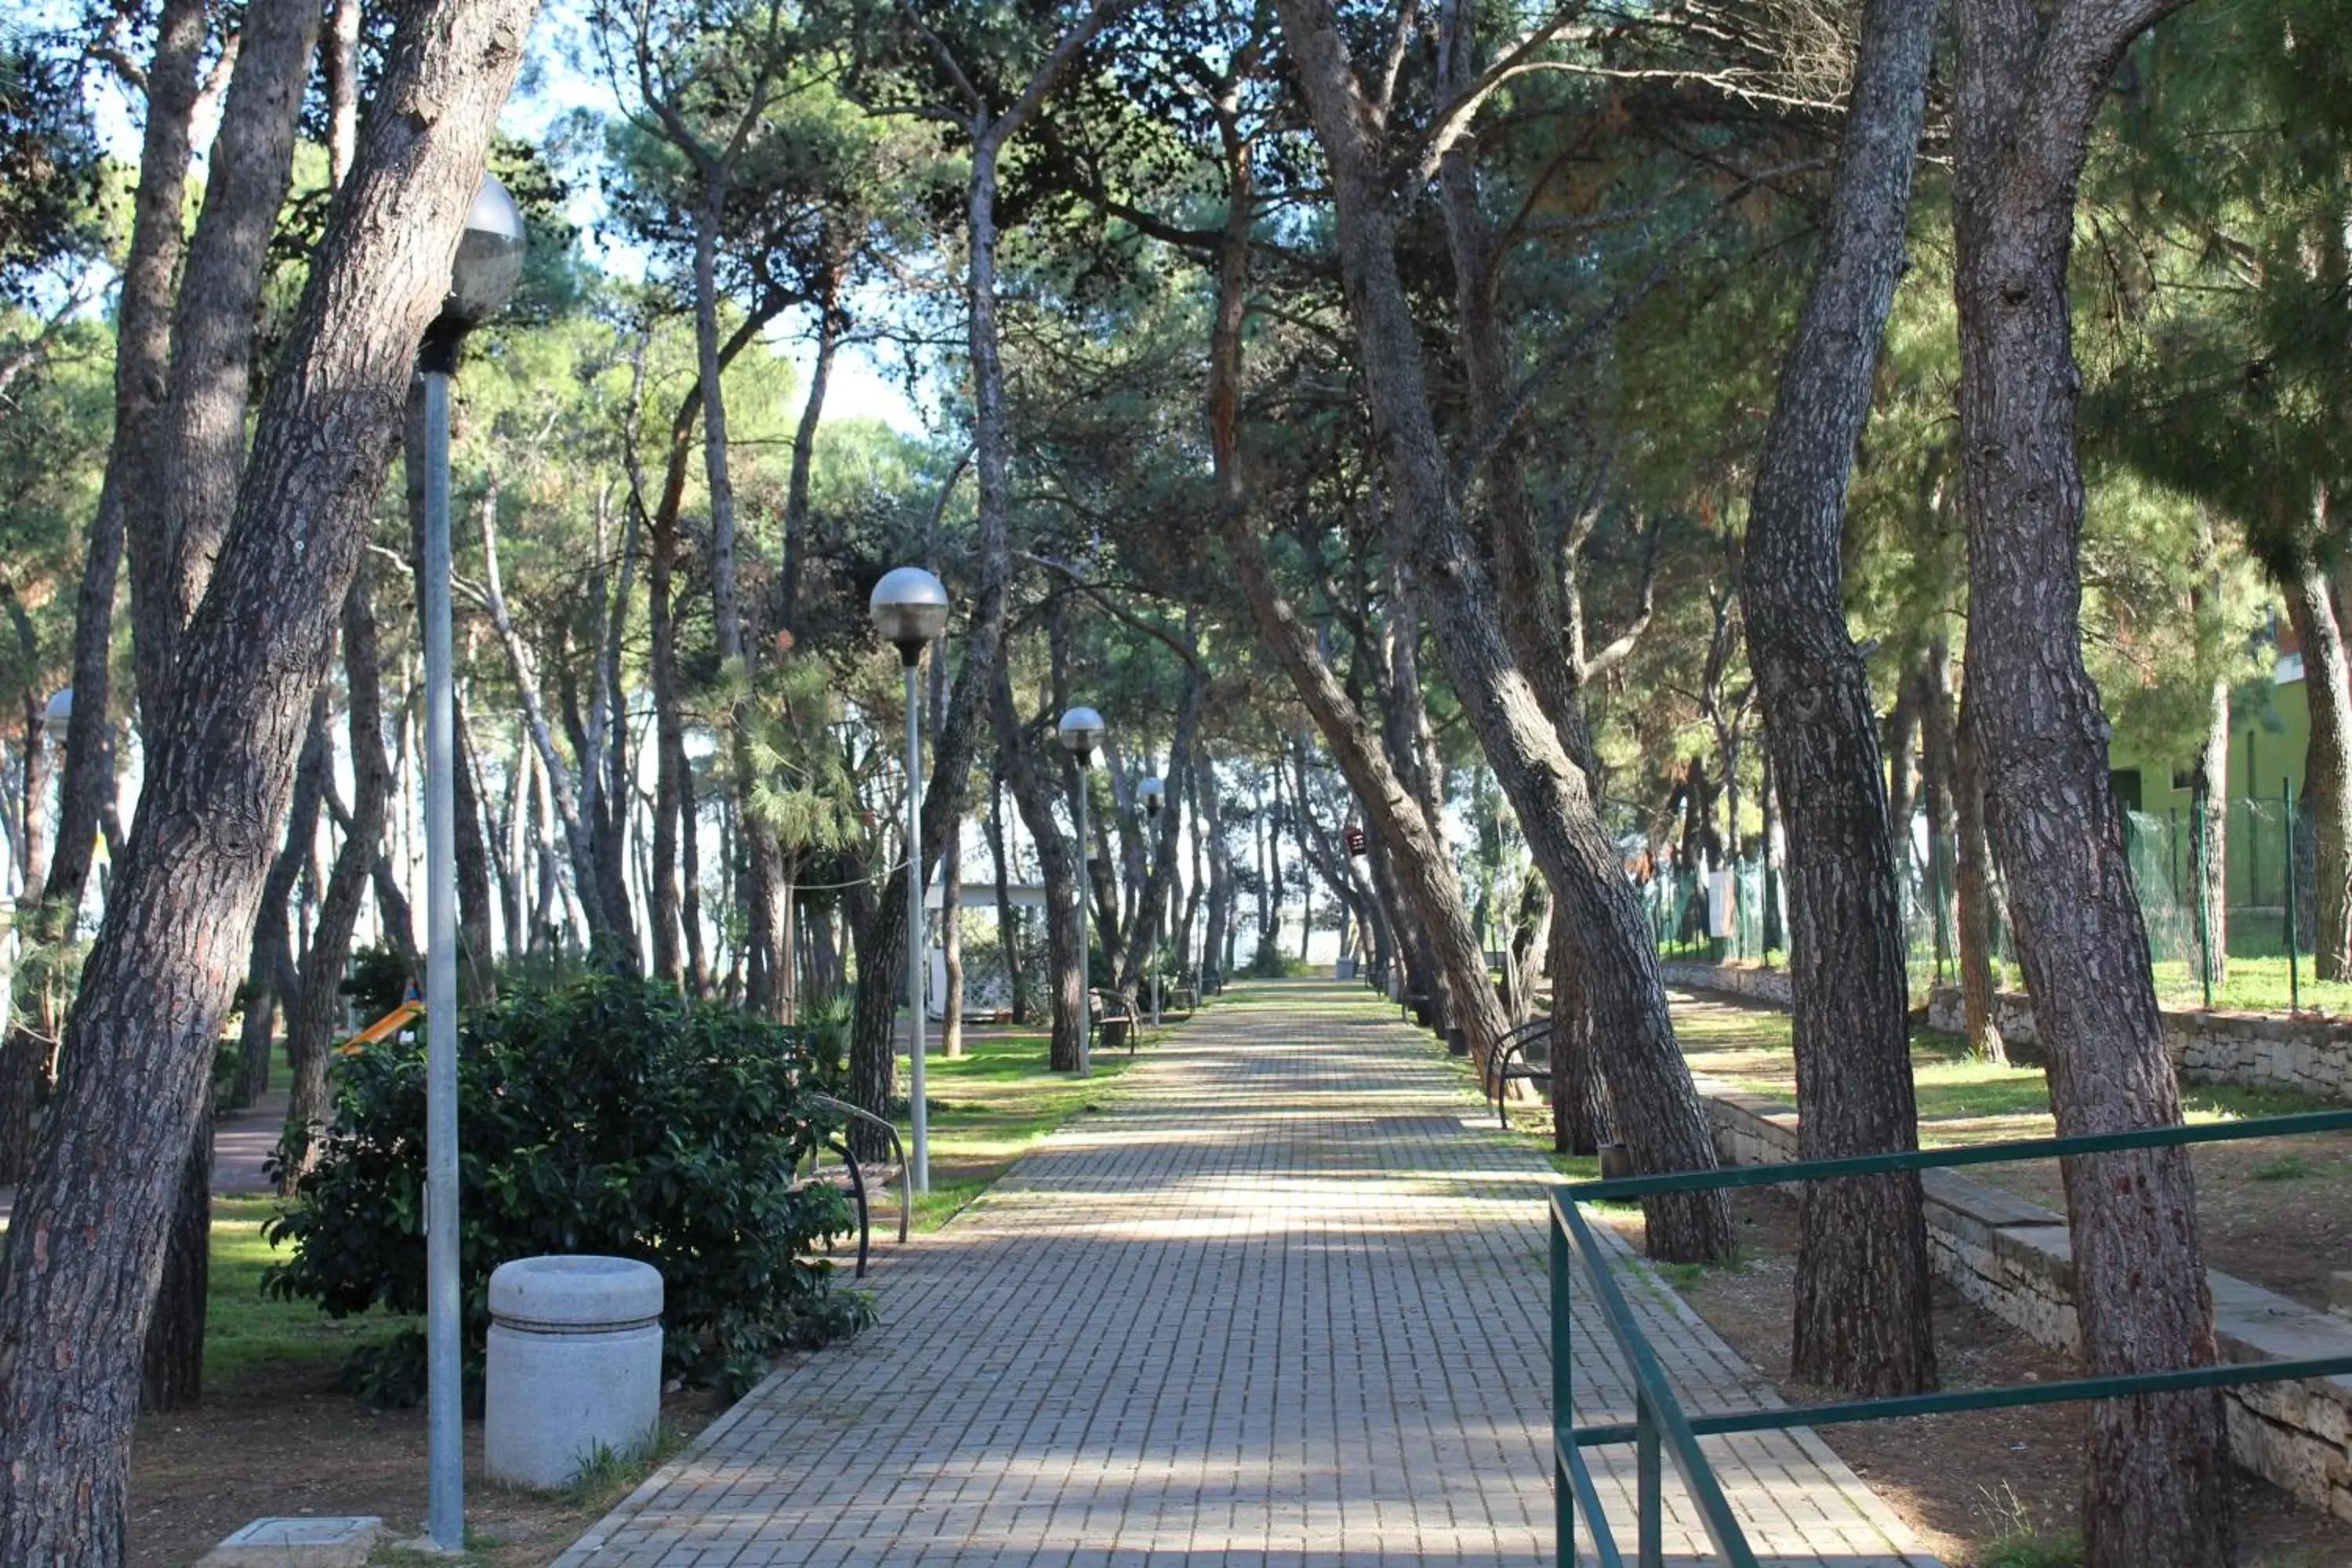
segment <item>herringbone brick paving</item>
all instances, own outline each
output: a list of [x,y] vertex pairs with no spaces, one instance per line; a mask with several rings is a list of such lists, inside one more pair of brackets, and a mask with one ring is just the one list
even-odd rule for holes
[[[1094,1113],[1045,1141],[979,1205],[877,1270],[881,1326],[773,1374],[559,1559],[555,1568],[753,1568],[861,1564],[1423,1563],[1534,1564],[1553,1560],[1543,1192],[1554,1177],[1540,1159],[1486,1130],[1474,1094],[1420,1037],[1360,990],[1304,983],[1239,991],[1152,1050]],[[1768,1561],[1863,1568],[1926,1565],[1901,1525],[1810,1432],[1709,1440],[1727,1491]],[[1771,1392],[1660,1282],[1626,1258],[1620,1265],[1664,1363],[1697,1410],[1751,1405]],[[1615,1358],[1580,1333],[1576,1371],[1586,1419],[1631,1416]],[[1632,1545],[1632,1454],[1622,1447],[1601,1456],[1620,1541]],[[1667,1525],[1670,1559],[1696,1563],[1703,1542],[1685,1510]]]

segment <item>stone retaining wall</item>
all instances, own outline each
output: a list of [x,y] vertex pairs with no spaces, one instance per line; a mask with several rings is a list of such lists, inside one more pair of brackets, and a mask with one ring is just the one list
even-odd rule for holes
[[1660,967],[1665,984],[1723,993],[1784,1007],[1791,1005],[1790,976],[1785,969],[1768,969],[1684,960],[1662,960]]
[[[2167,1047],[2183,1081],[2287,1089],[2352,1104],[2352,1022],[2204,1010],[2166,1010],[2163,1015]],[[1723,994],[1780,1007],[1790,1005],[1788,972],[1672,960],[1660,965],[1667,984]],[[2012,1055],[2027,1064],[2040,1060],[2031,1002],[2023,994],[2004,992],[1995,997],[1995,1019]],[[1926,1017],[1932,1027],[1957,1035],[1965,1029],[1958,989],[1946,986],[1930,993]]]
[[[2071,1253],[2064,1216],[1947,1170],[1922,1173],[1931,1262],[1962,1294],[2054,1352],[2080,1354]],[[2236,1461],[2312,1506],[2352,1521],[2352,1376],[2241,1387],[2224,1392]],[[2222,1273],[2209,1271],[2219,1342],[2228,1361],[2244,1363],[2352,1354],[2352,1324]],[[1721,1160],[1742,1164],[1789,1163],[1798,1156],[1798,1117],[1785,1105],[1701,1082]]]
[[[2287,1088],[2327,1099],[2352,1102],[2352,1022],[2221,1011],[2167,1010],[2162,1014],[2167,1047],[2183,1081]],[[1997,997],[1996,1016],[2006,1043],[2038,1047],[2030,999],[2018,993],[2002,993]],[[1962,1003],[1957,988],[1940,988],[1930,995],[1927,1016],[1932,1026],[1957,1033],[1963,1028]]]

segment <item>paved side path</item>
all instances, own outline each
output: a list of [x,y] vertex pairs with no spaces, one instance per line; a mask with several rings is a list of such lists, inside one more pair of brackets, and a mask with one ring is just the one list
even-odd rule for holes
[[[1104,1110],[1050,1138],[975,1208],[877,1270],[882,1326],[772,1376],[558,1561],[557,1568],[776,1568],[785,1564],[1251,1563],[1294,1568],[1326,1563],[1533,1564],[1552,1561],[1542,1161],[1488,1131],[1465,1081],[1359,988],[1271,985],[1228,996],[1123,1079]],[[1726,1481],[1769,1557],[1809,1564],[1927,1564],[1904,1552],[1902,1527],[1807,1433],[1723,1440]],[[1700,1408],[1754,1402],[1756,1378],[1646,1276],[1635,1284],[1671,1367],[1707,1393]],[[1583,1346],[1577,1372],[1587,1396],[1622,1389],[1596,1346]],[[1675,1561],[1694,1561],[1698,1542],[1680,1520],[1668,1534]]]

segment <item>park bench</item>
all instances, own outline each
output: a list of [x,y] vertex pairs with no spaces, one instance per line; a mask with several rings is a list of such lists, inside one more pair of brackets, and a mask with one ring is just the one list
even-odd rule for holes
[[1200,989],[1197,979],[1191,975],[1182,975],[1171,981],[1163,980],[1163,989],[1160,999],[1161,1018],[1189,1019],[1199,1009]]
[[820,1167],[813,1157],[811,1169],[799,1185],[822,1180],[839,1186],[848,1194],[856,1216],[858,1243],[855,1277],[862,1279],[867,1270],[869,1258],[871,1195],[877,1187],[886,1189],[894,1178],[899,1183],[898,1240],[902,1246],[909,1240],[911,1215],[911,1173],[897,1127],[887,1120],[830,1095],[812,1092],[807,1097],[814,1105],[840,1114],[845,1121],[877,1127],[887,1135],[892,1153],[889,1163],[859,1162],[851,1151],[845,1138],[830,1139],[826,1145],[840,1160],[838,1167]]
[[1106,1048],[1116,1048],[1123,1043],[1132,1055],[1139,1038],[1139,1020],[1121,996],[1114,992],[1088,990],[1089,1029],[1100,1029],[1102,1041]]
[[1508,1031],[1497,1044],[1482,1074],[1486,1095],[1495,1104],[1501,1125],[1507,1127],[1507,1097],[1511,1081],[1527,1081],[1549,1093],[1553,1071],[1551,1019],[1540,1017]]

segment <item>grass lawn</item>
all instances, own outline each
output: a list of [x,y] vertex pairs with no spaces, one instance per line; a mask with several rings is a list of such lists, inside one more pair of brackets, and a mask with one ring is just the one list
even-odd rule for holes
[[232,1385],[256,1369],[310,1365],[332,1370],[358,1345],[388,1337],[400,1324],[377,1312],[340,1321],[329,1318],[311,1301],[274,1300],[261,1292],[265,1268],[288,1254],[274,1254],[260,1234],[263,1223],[280,1209],[280,1200],[268,1195],[214,1199],[205,1368],[206,1390]]
[[[1047,1070],[1048,1037],[1041,1032],[968,1031],[961,1058],[939,1056],[935,1040],[927,1065],[931,1191],[917,1198],[914,1224],[921,1230],[937,1230],[999,1179],[1032,1145],[1061,1125],[1100,1109],[1134,1060],[1125,1049],[1095,1052],[1090,1077],[1084,1079]],[[1165,1032],[1146,1030],[1139,1052],[1149,1052]],[[908,1068],[903,1057],[898,1068],[904,1083]]]
[[[2231,957],[2225,980],[2215,987],[2213,1005],[2216,1009],[2284,1013],[2298,1002],[2302,1010],[2352,1015],[2352,984],[2315,980],[2311,955],[2304,954],[2295,962],[2296,980],[2291,986],[2288,960],[2284,956]],[[2204,1005],[2198,965],[2195,962],[2160,961],[2154,964],[2157,989],[2165,1006],[2191,1009]]]

